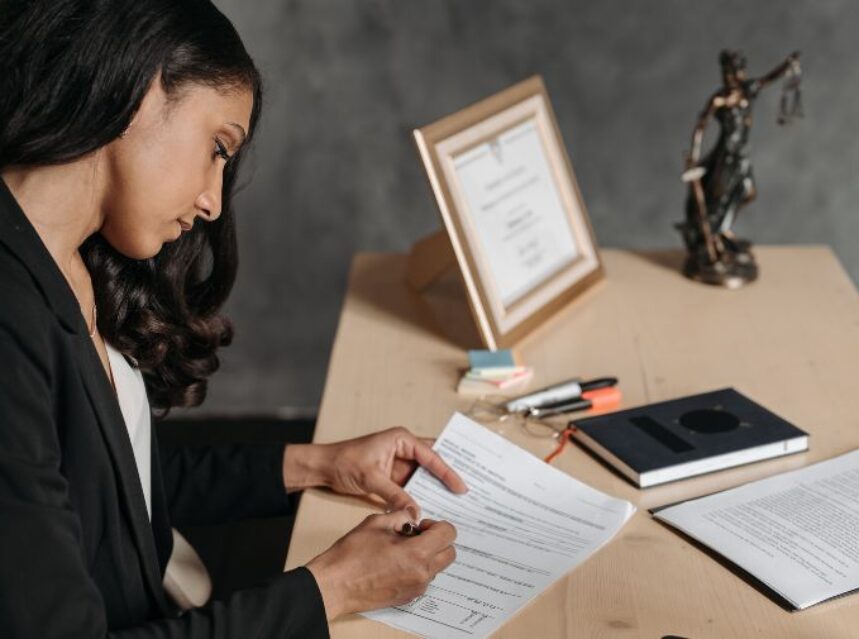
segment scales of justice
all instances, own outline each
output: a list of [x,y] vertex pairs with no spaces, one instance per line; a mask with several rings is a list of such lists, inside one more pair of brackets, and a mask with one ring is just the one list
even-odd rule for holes
[[[720,56],[723,85],[712,95],[699,117],[693,133],[691,146],[682,180],[689,185],[684,221],[676,225],[683,237],[688,253],[683,274],[696,281],[731,288],[738,288],[757,279],[758,268],[751,250],[751,242],[736,236],[732,229],[740,209],[756,197],[756,189],[749,154],[749,143],[753,104],[762,89],[784,77],[778,124],[786,124],[803,115],[800,90],[801,68],[797,51],[770,72],[758,78],[747,78],[745,57],[740,52],[725,50]],[[711,118],[720,125],[717,141],[702,160],[701,149],[705,130]]]

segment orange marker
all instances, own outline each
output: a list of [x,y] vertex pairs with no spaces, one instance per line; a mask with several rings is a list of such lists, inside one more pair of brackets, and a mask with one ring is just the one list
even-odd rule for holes
[[622,396],[618,387],[612,386],[583,392],[581,396],[569,402],[556,404],[541,408],[535,408],[530,410],[527,415],[534,418],[542,418],[561,414],[588,410],[597,411],[611,410],[620,403]]

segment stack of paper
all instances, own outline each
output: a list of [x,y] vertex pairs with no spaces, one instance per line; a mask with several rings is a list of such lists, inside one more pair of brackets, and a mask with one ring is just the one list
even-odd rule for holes
[[715,551],[753,577],[755,586],[764,585],[764,593],[782,604],[786,601],[792,608],[801,609],[859,590],[859,449],[849,453],[799,469],[755,481],[738,487],[654,511],[654,516]]
[[469,350],[469,357],[470,368],[465,374],[458,385],[457,392],[461,394],[474,395],[487,395],[526,384],[531,378],[534,370],[530,367],[517,365],[511,350],[490,351],[486,350]]
[[435,577],[425,593],[408,603],[363,614],[370,618],[429,639],[460,637],[481,639],[493,633],[524,606],[608,543],[636,511],[633,505],[589,487],[460,414],[455,414],[433,447],[460,475],[470,489],[465,495],[453,494],[425,469],[419,468],[405,487],[423,509],[422,517],[449,521],[457,528],[456,561]]

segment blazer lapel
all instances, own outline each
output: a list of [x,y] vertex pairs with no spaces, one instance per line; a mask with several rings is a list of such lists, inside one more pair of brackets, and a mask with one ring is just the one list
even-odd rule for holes
[[131,526],[132,535],[142,558],[142,568],[151,592],[164,612],[169,610],[164,594],[161,572],[153,534],[130,440],[118,402],[93,344],[88,340],[78,342],[78,353],[85,388],[96,413],[98,421],[113,461],[120,489]]

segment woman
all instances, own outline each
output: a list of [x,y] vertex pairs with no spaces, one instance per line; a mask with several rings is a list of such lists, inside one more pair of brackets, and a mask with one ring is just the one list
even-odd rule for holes
[[[217,349],[230,343],[231,327],[218,313],[233,283],[236,267],[234,224],[229,197],[241,157],[256,127],[260,109],[260,78],[231,24],[206,0],[0,0],[0,625],[3,637],[327,637],[326,617],[404,602],[419,594],[436,573],[452,562],[455,532],[449,524],[423,520],[421,536],[405,538],[395,532],[420,516],[418,506],[400,487],[416,464],[424,465],[454,491],[465,491],[464,483],[427,445],[403,429],[392,429],[360,439],[329,445],[160,451],[149,421],[149,408],[164,413],[174,406],[197,406],[205,397],[206,379],[218,367]],[[290,491],[321,485],[345,494],[381,496],[391,512],[370,517],[306,566],[280,575],[267,584],[177,616],[161,583],[171,547],[170,523],[198,523],[287,511]]]

